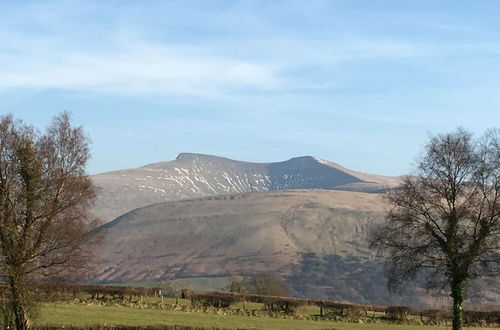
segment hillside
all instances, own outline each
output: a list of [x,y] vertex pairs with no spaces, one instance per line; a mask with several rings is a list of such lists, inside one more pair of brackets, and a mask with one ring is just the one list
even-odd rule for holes
[[159,202],[196,198],[214,195],[266,191],[290,189],[325,189],[376,193],[398,184],[398,177],[388,177],[362,173],[343,168],[337,164],[317,158],[307,156],[294,158],[283,162],[269,163],[256,163],[237,161],[216,156],[182,153],[173,161],[161,162],[134,169],[121,170],[94,175],[92,179],[98,189],[98,198],[93,212],[107,222],[133,209]]
[[[411,287],[401,296],[392,296],[386,291],[383,273],[383,260],[367,247],[367,236],[371,228],[384,219],[384,203],[379,194],[321,190],[291,190],[281,191],[234,194],[171,202],[165,202],[134,210],[105,225],[102,229],[105,239],[101,250],[101,257],[94,280],[105,282],[158,281],[174,278],[207,277],[221,277],[232,273],[241,274],[254,274],[261,271],[273,271],[287,278],[293,289],[291,293],[296,296],[323,298],[360,303],[399,304],[421,305],[430,302],[423,290]],[[497,285],[496,289],[484,295],[485,299],[494,301],[499,298],[500,290]]]

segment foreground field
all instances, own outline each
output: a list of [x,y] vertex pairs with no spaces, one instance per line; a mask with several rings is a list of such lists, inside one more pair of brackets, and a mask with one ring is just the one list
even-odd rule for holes
[[[37,326],[51,325],[58,326],[115,325],[139,326],[156,325],[168,325],[191,326],[211,328],[242,329],[286,329],[290,330],[297,329],[336,329],[341,330],[345,329],[380,330],[386,329],[391,330],[403,329],[408,330],[414,329],[423,330],[444,330],[448,327],[438,326],[401,325],[387,323],[365,324],[342,322],[284,319],[265,317],[257,317],[230,315],[219,315],[207,313],[187,312],[166,310],[142,309],[119,306],[100,306],[77,304],[47,303],[41,306],[39,317],[36,322]],[[470,330],[485,329],[471,327]]]

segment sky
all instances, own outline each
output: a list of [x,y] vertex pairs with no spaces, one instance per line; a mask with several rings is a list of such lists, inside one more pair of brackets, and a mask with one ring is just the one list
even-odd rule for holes
[[283,161],[293,157],[309,155],[332,161],[353,170],[388,175],[407,174],[430,136],[452,131],[461,126],[480,136],[487,128],[500,127],[500,1],[423,0],[419,1],[348,0],[344,1],[214,1],[125,1],[0,1],[0,116],[9,113],[43,130],[55,115],[63,111],[71,111],[73,125],[82,126],[92,142],[88,172],[92,174],[174,159],[181,152],[211,154],[239,160],[262,162]]

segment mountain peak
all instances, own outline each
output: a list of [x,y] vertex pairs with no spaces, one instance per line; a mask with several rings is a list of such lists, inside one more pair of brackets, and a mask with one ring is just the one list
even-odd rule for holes
[[318,159],[312,156],[297,156],[299,157],[294,157],[290,159],[290,161],[295,160],[314,160]]
[[178,153],[180,154],[176,157],[175,161],[189,161],[198,160],[207,161],[218,160],[236,162],[241,162],[235,160],[224,157],[213,155],[197,153]]

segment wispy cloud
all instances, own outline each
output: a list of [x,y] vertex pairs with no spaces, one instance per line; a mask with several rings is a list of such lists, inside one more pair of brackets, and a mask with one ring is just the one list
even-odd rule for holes
[[386,41],[340,41],[336,43],[321,44],[317,42],[296,40],[283,41],[261,40],[254,42],[255,49],[261,49],[261,56],[243,56],[233,53],[231,47],[238,47],[236,42],[224,45],[175,45],[156,43],[143,39],[128,39],[112,40],[113,49],[74,49],[58,39],[36,39],[27,35],[2,33],[0,39],[4,46],[0,52],[0,88],[39,88],[84,89],[132,93],[132,92],[175,93],[201,95],[215,95],[243,89],[256,90],[265,90],[293,88],[300,83],[298,77],[291,77],[287,72],[304,66],[313,65],[326,68],[339,65],[343,62],[374,58],[398,58],[418,55],[421,50],[409,44]]
[[[452,54],[454,50],[474,49],[473,45],[453,45],[452,49],[434,43],[386,37],[373,37],[354,34],[344,35],[325,33],[313,36],[300,34],[289,24],[273,29],[273,17],[264,20],[255,15],[247,15],[241,4],[219,11],[209,19],[195,9],[180,8],[177,16],[164,9],[166,16],[163,36],[160,28],[151,28],[144,16],[132,14],[136,8],[119,8],[128,14],[112,16],[125,18],[106,23],[105,16],[118,8],[113,6],[82,3],[73,6],[63,0],[42,5],[32,3],[20,8],[10,7],[9,19],[0,24],[0,89],[25,88],[47,88],[77,90],[95,90],[119,93],[160,93],[218,97],[233,93],[275,90],[327,89],[336,84],[335,75],[321,78],[321,72],[335,71],[347,63],[363,63],[381,59],[411,59]],[[195,28],[183,20],[184,15],[197,18],[200,27]],[[497,51],[497,45],[483,44],[478,48],[484,52],[490,50]],[[238,25],[240,21],[256,30],[254,36]],[[32,28],[20,29],[18,21],[29,21],[33,24]],[[312,65],[317,68],[318,76],[304,74]],[[101,17],[94,21],[88,18],[95,14]],[[80,16],[78,8],[85,14]],[[280,12],[273,10],[275,16]]]

